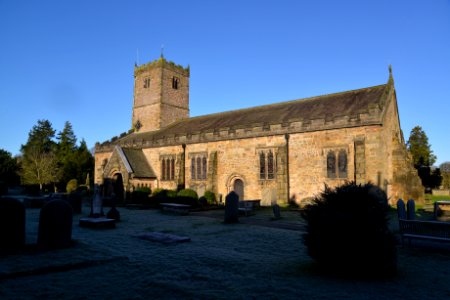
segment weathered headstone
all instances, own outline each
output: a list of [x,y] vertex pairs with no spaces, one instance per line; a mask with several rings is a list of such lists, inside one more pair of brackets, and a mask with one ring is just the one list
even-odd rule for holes
[[236,223],[238,222],[239,212],[238,207],[239,209],[239,196],[233,191],[232,191],[226,196],[225,201],[225,215],[224,222],[227,223]]
[[116,195],[113,191],[111,194],[111,209],[107,212],[106,217],[109,219],[113,219],[116,221],[120,221],[120,212],[116,209],[116,205],[117,199]]
[[280,208],[278,204],[274,204],[272,207],[274,216],[274,219],[280,219],[280,217],[281,219]]
[[70,205],[65,200],[52,200],[45,205],[41,210],[39,220],[38,241],[37,239],[38,248],[43,249],[51,249],[69,247],[71,243],[72,229],[72,217],[73,211]]
[[415,218],[415,203],[413,199],[409,199],[407,202],[407,219],[410,220],[414,220]]
[[398,219],[406,219],[406,211],[404,201],[401,199],[400,198],[397,202],[397,209]]
[[0,198],[0,253],[10,253],[19,250],[24,247],[25,243],[25,207],[23,203],[16,199],[8,198]]

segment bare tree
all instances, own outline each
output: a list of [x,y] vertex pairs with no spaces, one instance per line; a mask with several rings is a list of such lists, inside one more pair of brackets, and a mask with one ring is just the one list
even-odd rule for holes
[[43,152],[36,149],[30,149],[22,163],[22,175],[23,183],[28,184],[39,184],[40,190],[42,190],[44,184],[56,183],[60,176],[56,157],[53,152]]

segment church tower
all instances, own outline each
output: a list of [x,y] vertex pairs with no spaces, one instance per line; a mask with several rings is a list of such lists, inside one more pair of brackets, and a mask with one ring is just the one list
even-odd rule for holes
[[136,132],[145,132],[159,130],[181,119],[189,118],[189,78],[190,74],[189,67],[185,68],[172,62],[168,61],[162,55],[158,60],[139,66],[135,66],[134,73],[134,98],[132,118],[132,126]]

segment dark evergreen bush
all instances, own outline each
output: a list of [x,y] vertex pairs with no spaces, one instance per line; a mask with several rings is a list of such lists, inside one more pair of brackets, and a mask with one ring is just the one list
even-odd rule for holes
[[181,189],[177,194],[178,197],[187,197],[192,198],[198,200],[198,195],[195,190],[189,189]]
[[154,189],[152,194],[151,196],[154,202],[161,203],[165,202],[168,197],[168,192],[170,191],[166,189],[156,188],[158,189]]
[[210,191],[206,191],[204,195],[204,196],[206,199],[208,204],[211,205],[215,205],[217,201],[216,202],[216,197],[214,193]]
[[382,190],[372,184],[358,185],[352,182],[333,189],[326,187],[324,192],[313,200],[311,204],[307,205],[302,213],[303,218],[307,221],[306,232],[303,237],[309,255],[314,258],[321,268],[336,275],[361,276],[382,276],[391,275],[396,272],[396,251],[395,238],[388,228],[388,212],[389,208],[386,195]]
[[198,200],[200,206],[203,207],[207,207],[208,205],[208,201],[205,196],[201,196]]
[[176,190],[167,190],[167,192],[166,196],[169,198],[175,198],[179,195],[178,194]]
[[149,200],[149,196],[151,193],[151,192],[150,188],[146,187],[140,187],[142,188],[138,188],[131,193],[131,202],[137,204],[147,204],[147,203]]
[[159,189],[155,189],[152,194],[149,200],[152,206],[158,206],[162,203],[175,203],[189,205],[192,207],[197,207],[199,206],[197,193],[193,190],[189,189],[185,189],[181,190],[177,193],[177,191],[173,190]]

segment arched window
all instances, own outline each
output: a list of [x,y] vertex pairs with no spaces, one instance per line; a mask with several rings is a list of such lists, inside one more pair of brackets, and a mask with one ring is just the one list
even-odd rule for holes
[[175,176],[175,161],[173,157],[170,161],[170,180],[174,180]]
[[143,87],[145,88],[149,88],[150,86],[150,77],[146,77],[148,78],[144,78],[144,83]]
[[205,155],[202,159],[202,165],[203,171],[202,169],[203,174],[202,179],[206,179],[207,169],[207,159]]
[[170,180],[170,160],[168,157],[166,160],[166,168],[165,172],[166,180]]
[[161,159],[161,180],[174,180],[175,178],[175,158],[172,157],[174,156],[163,156]]
[[197,173],[196,176],[197,179],[202,179],[202,175],[201,158],[199,157],[197,157],[196,162]]
[[207,153],[202,152],[200,153],[194,153],[190,154],[191,160],[191,179],[194,180],[203,180],[207,179],[207,174],[208,170],[207,165]]
[[196,178],[196,174],[195,161],[195,157],[191,159],[191,179],[195,180]]
[[330,178],[336,178],[336,159],[334,151],[329,151],[327,155],[327,177]]
[[259,156],[260,160],[260,179],[263,180],[264,180],[266,176],[266,172],[265,165],[266,164],[265,159],[265,153],[261,151]]
[[178,89],[179,83],[179,78],[174,76],[172,80],[172,88],[174,89]]
[[338,156],[338,174],[339,178],[346,178],[347,176],[347,155],[345,151],[346,150],[340,150]]
[[165,159],[162,159],[161,166],[161,172],[162,180],[166,180],[166,164]]
[[274,158],[272,150],[270,150],[267,157],[267,167],[268,179],[274,179]]
[[263,150],[259,152],[259,174],[260,180],[271,180],[275,179],[276,173],[276,166],[275,153],[272,148],[268,150]]
[[336,152],[332,150],[329,151],[327,155],[327,162],[326,160],[327,168],[327,177],[330,178],[347,178],[348,174],[347,163],[347,153],[344,149],[340,149],[340,150]]

